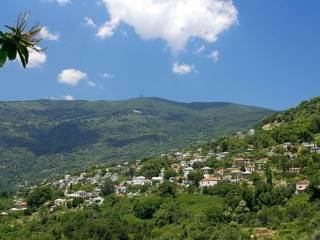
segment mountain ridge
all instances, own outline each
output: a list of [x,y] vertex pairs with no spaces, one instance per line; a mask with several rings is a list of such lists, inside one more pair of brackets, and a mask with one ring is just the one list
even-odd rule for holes
[[132,97],[134,98],[130,98],[121,100],[109,100],[105,99],[97,100],[84,100],[80,99],[69,101],[71,100],[55,99],[49,99],[45,98],[26,100],[0,100],[0,103],[23,103],[30,102],[28,103],[37,102],[58,102],[71,103],[69,102],[78,103],[113,103],[130,101],[139,100],[152,100],[158,102],[162,102],[175,104],[184,106],[191,105],[199,104],[200,105],[206,105],[219,106],[230,105],[247,106],[276,111],[276,110],[266,107],[240,103],[225,101],[182,101],[167,99],[159,97]]

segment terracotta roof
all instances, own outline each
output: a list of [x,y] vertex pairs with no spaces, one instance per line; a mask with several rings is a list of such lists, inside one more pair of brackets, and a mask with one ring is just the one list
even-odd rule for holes
[[299,185],[309,185],[310,183],[310,181],[305,179],[306,180],[302,180],[296,183]]

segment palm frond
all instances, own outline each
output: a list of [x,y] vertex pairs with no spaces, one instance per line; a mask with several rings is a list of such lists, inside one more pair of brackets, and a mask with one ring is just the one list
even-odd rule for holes
[[29,13],[25,12],[26,13],[21,13],[19,14],[16,26],[17,30],[21,32],[21,33],[25,31],[28,21],[29,15]]
[[34,50],[38,52],[43,51],[43,49],[41,49],[37,46],[42,39],[38,38],[38,36],[42,29],[42,27],[39,23],[33,26],[28,30],[27,29],[29,14],[30,13],[27,12],[19,14],[16,24],[12,26],[5,25],[10,31],[4,33],[0,31],[0,46],[2,50],[6,52],[6,55],[2,54],[2,60],[7,57],[11,60],[15,59],[18,54],[24,68],[27,65],[29,56],[28,49]]

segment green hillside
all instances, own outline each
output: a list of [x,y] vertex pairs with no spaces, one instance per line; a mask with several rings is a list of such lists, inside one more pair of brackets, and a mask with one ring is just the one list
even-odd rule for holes
[[251,127],[267,116],[273,114],[271,110],[228,103],[181,103],[155,98],[140,98],[124,101],[99,101],[95,102],[77,101],[72,102],[43,100],[18,102],[0,102],[0,188],[4,189],[26,181],[47,178],[70,171],[74,171],[82,169],[89,165],[115,161],[119,162],[134,158],[151,156],[173,148],[188,146],[199,140],[207,140],[221,135]]
[[290,142],[294,144],[306,142],[316,142],[320,145],[319,139],[320,127],[320,96],[309,101],[305,101],[301,103],[298,107],[288,110],[284,112],[275,114],[269,117],[262,121],[260,125],[260,129],[268,133],[271,138],[276,142],[280,144],[281,143]]
[[[277,240],[298,239],[307,239],[316,240],[320,238],[320,147],[320,119],[320,97],[301,104],[296,108],[270,116],[257,125],[255,131],[239,132],[209,141],[195,144],[159,155],[131,161],[120,165],[111,163],[101,166],[91,166],[81,173],[64,176],[52,182],[44,182],[33,188],[22,188],[14,196],[4,192],[0,195],[0,239],[71,239],[90,239],[94,240],[105,239],[127,240],[131,239],[164,240],[226,240],[273,239]],[[197,105],[197,110],[205,107]],[[188,168],[189,174],[184,173]]]

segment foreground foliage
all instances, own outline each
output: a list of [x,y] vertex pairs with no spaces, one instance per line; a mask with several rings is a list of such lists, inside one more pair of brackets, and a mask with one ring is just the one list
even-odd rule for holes
[[[289,199],[285,195],[276,200],[282,204],[271,204],[265,205],[258,202],[259,196],[253,197],[255,207],[251,210],[246,205],[244,194],[248,190],[246,186],[233,187],[234,193],[227,197],[202,195],[198,193],[188,194],[180,194],[176,197],[168,197],[162,198],[157,195],[144,196],[132,199],[109,196],[103,206],[87,208],[82,210],[66,209],[48,215],[44,206],[31,216],[15,215],[0,218],[0,239],[28,239],[32,240],[41,239],[143,239],[166,239],[170,240],[197,239],[201,240],[210,239],[220,240],[239,239],[248,239],[258,228],[269,228],[270,232],[275,231],[274,238],[279,239],[311,239],[320,228],[320,200],[311,201],[308,193],[297,195],[290,194]],[[233,202],[234,208],[227,203]]]

